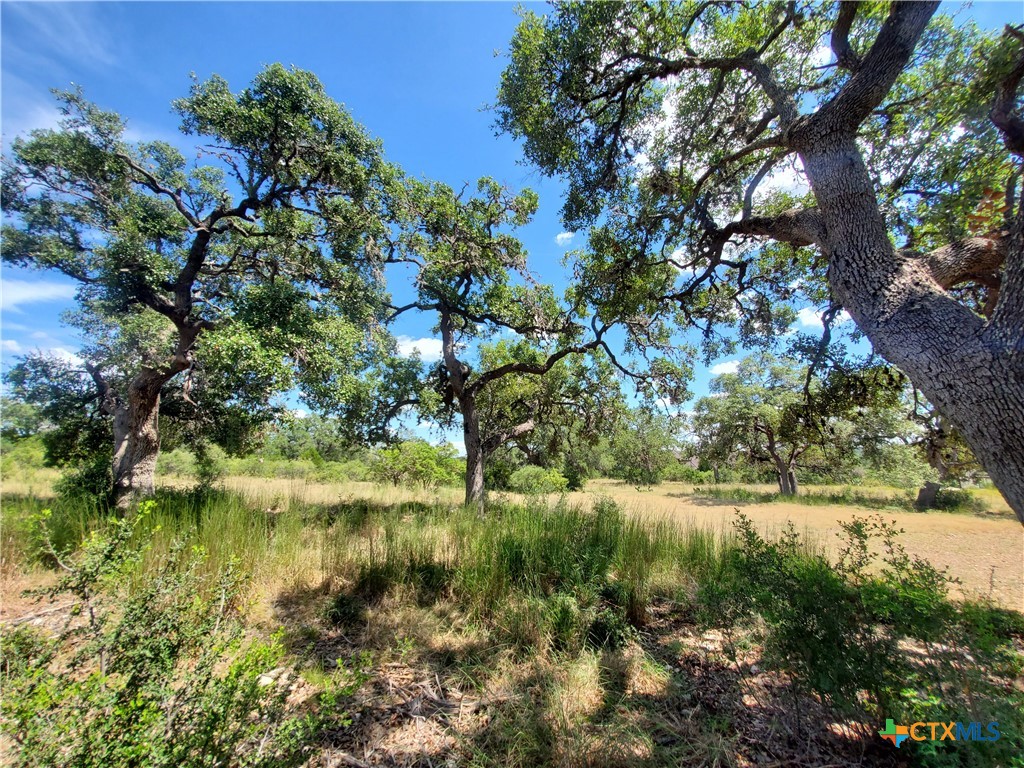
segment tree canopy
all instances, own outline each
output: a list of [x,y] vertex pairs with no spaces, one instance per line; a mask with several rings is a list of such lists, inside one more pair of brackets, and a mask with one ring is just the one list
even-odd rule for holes
[[[57,94],[64,118],[58,130],[40,130],[14,142],[3,171],[4,260],[19,265],[56,270],[78,281],[80,311],[71,319],[89,338],[83,356],[92,381],[89,401],[113,421],[113,482],[120,500],[151,489],[158,440],[157,417],[166,384],[183,373],[176,411],[187,423],[223,428],[231,411],[243,421],[256,422],[273,414],[271,394],[297,388],[315,407],[353,399],[369,382],[358,374],[371,364],[380,335],[384,297],[378,282],[394,169],[384,161],[379,145],[333,100],[313,74],[275,64],[264,69],[249,87],[235,94],[221,77],[194,83],[189,95],[175,102],[183,134],[202,140],[194,163],[168,142],[128,142],[123,118],[89,103],[80,91]],[[26,378],[42,372],[35,362],[23,370]]]
[[904,371],[960,432],[1024,521],[1024,225],[1019,184],[1024,135],[1017,90],[1024,73],[1024,34],[1012,28],[998,38],[934,15],[938,3],[863,4],[662,2],[649,4],[562,3],[546,16],[524,11],[499,89],[498,127],[522,139],[526,158],[541,170],[569,181],[563,217],[571,228],[594,225],[578,270],[583,291],[639,328],[664,322],[699,329],[709,358],[736,342],[769,342],[800,304],[817,305],[828,327],[844,308],[880,354]]

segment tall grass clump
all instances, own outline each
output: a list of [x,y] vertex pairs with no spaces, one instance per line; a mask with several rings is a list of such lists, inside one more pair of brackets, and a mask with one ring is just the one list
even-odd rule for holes
[[[626,517],[617,505],[607,499],[598,501],[591,512],[563,501],[551,506],[539,503],[492,505],[483,519],[472,509],[446,510],[428,507],[384,513],[375,517],[348,516],[336,522],[332,536],[346,541],[346,553],[329,556],[340,579],[350,585],[336,596],[328,615],[339,624],[350,624],[362,619],[368,606],[402,589],[423,605],[443,598],[457,601],[470,615],[495,631],[498,639],[520,649],[536,648],[577,649],[585,645],[620,646],[646,621],[650,598],[660,590],[674,594],[681,567],[711,569],[699,559],[718,556],[712,535],[699,535],[697,545],[668,522],[649,523]],[[358,525],[358,539],[352,540],[353,525]]]
[[[0,658],[3,704],[0,727],[13,746],[9,758],[14,766],[66,766],[118,768],[133,766],[223,765],[259,767],[299,765],[307,760],[308,744],[322,727],[336,727],[347,722],[337,706],[342,690],[309,691],[303,709],[288,702],[294,688],[291,675],[280,668],[286,652],[277,636],[266,640],[246,637],[241,609],[245,577],[233,562],[212,570],[202,548],[177,541],[148,565],[149,579],[129,590],[130,576],[151,556],[145,540],[146,524],[157,506],[149,501],[137,516],[113,521],[104,532],[92,531],[74,555],[59,558],[62,575],[52,587],[36,592],[41,597],[73,602],[70,618],[54,636],[25,627],[4,630]],[[49,539],[46,514],[40,516],[41,538]],[[58,552],[52,541],[45,548]]]

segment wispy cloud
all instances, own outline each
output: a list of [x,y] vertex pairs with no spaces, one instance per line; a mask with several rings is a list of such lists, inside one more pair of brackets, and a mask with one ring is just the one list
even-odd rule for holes
[[5,36],[5,54],[46,59],[52,64],[55,58],[73,62],[76,66],[109,67],[118,63],[117,46],[111,25],[101,18],[102,9],[87,3],[9,3],[4,9],[11,13],[21,32],[16,42]]
[[715,364],[710,369],[710,373],[716,376],[724,374],[735,374],[738,370],[739,360],[731,360]]
[[576,233],[574,232],[563,232],[555,236],[555,242],[560,246],[566,246],[571,243]]
[[43,351],[49,354],[65,360],[74,366],[83,366],[84,360],[79,355],[63,347],[56,347]]
[[73,298],[77,289],[75,285],[48,281],[28,281],[13,279],[6,279],[0,282],[0,309],[7,311],[21,312],[20,306],[28,304],[51,301],[66,300]]
[[[812,307],[804,307],[797,312],[797,323],[804,328],[810,328],[823,329],[822,312]],[[851,321],[851,317],[845,310],[841,310],[837,315],[833,322],[833,326],[839,325]]]
[[418,351],[422,360],[426,362],[435,362],[441,359],[442,353],[442,344],[441,340],[427,337],[415,339],[405,335],[400,335],[396,339],[398,354],[404,357],[410,357]]

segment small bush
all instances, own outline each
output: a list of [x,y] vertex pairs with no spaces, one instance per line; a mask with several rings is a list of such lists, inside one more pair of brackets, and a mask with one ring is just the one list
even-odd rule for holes
[[925,765],[1004,765],[1023,748],[1024,696],[1009,684],[1019,674],[1023,662],[1011,639],[1022,623],[979,603],[958,605],[948,599],[949,578],[923,560],[907,555],[898,541],[899,530],[879,517],[842,523],[844,542],[836,565],[809,549],[791,528],[777,541],[766,541],[755,530],[750,519],[740,514],[736,526],[740,538],[721,571],[703,585],[699,596],[704,622],[718,626],[748,625],[760,636],[766,663],[789,674],[795,686],[814,693],[834,709],[855,721],[881,724],[887,717],[902,722],[950,720],[953,713],[970,713],[970,719],[998,720],[1004,737],[994,743],[911,744],[918,760]]
[[864,493],[846,487],[842,491],[825,493],[812,490],[802,491],[796,495],[787,496],[777,492],[763,492],[740,488],[718,487],[694,487],[693,492],[694,496],[736,502],[765,503],[779,502],[803,504],[814,506],[831,505],[857,506],[872,509],[900,509],[910,511],[914,509],[914,498],[911,492],[887,496],[878,496]]
[[668,464],[661,476],[661,481],[672,482],[677,482],[695,484],[706,484],[714,482],[714,473],[711,471],[700,470],[691,466],[685,462],[675,461]]
[[378,481],[390,483],[394,485],[417,486],[431,488],[443,485],[453,485],[459,482],[459,464],[452,445],[434,446],[422,440],[409,440],[392,447],[377,451],[370,469],[371,476]]
[[508,487],[514,492],[529,495],[559,493],[566,492],[569,482],[556,468],[547,469],[531,465],[522,467],[514,472],[509,478]]
[[974,495],[970,491],[961,489],[943,488],[938,491],[932,509],[951,512],[962,512],[976,514],[984,514],[990,510],[984,500]]

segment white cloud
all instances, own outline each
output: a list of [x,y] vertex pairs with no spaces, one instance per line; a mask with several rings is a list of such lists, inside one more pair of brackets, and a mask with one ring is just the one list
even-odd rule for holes
[[55,54],[69,63],[83,62],[90,66],[111,66],[117,64],[116,32],[112,30],[109,16],[103,16],[94,8],[84,4],[56,4],[43,7],[30,3],[22,4],[9,5],[9,10],[16,14],[28,33],[29,46],[16,47],[18,53]]
[[73,352],[62,347],[56,347],[44,351],[49,354],[62,359],[74,366],[82,366],[84,363],[84,359]]
[[833,62],[833,53],[830,47],[825,45],[821,45],[813,49],[808,58],[808,62],[813,66],[818,67],[823,67]]
[[710,373],[716,376],[724,374],[732,374],[738,371],[739,360],[732,360],[715,364],[710,369]]
[[[812,328],[823,329],[822,312],[812,307],[804,307],[797,312],[797,321],[800,326],[804,328]],[[851,317],[845,310],[841,310],[837,315],[833,323],[833,327],[850,321]]]
[[775,169],[758,185],[756,197],[760,199],[775,192],[783,192],[798,197],[805,195],[811,189],[803,171],[791,162],[787,162],[782,166]]
[[555,242],[560,246],[564,246],[568,245],[572,241],[575,236],[576,232],[563,232],[555,236]]
[[400,335],[396,339],[398,354],[403,357],[410,357],[418,351],[422,360],[426,362],[435,362],[441,359],[442,353],[442,344],[441,340],[427,337],[415,339],[405,335]]
[[17,341],[8,339],[0,342],[0,347],[6,352],[14,354],[18,354],[22,352],[22,347]]
[[290,412],[292,416],[297,419],[305,419],[309,415],[307,411],[303,409],[294,409]]
[[75,285],[44,281],[29,281],[9,279],[0,281],[0,309],[20,312],[20,305],[40,302],[72,299],[77,289]]

